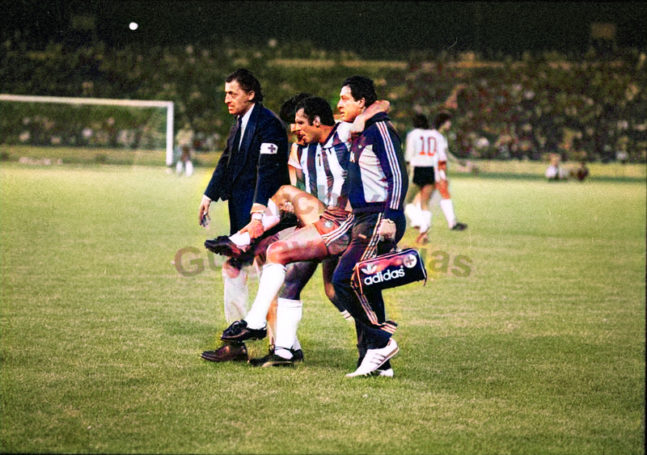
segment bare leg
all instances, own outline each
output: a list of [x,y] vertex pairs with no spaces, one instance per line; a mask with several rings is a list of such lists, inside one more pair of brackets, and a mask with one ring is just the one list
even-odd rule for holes
[[325,208],[321,202],[314,196],[290,185],[282,185],[272,198],[277,207],[281,208],[286,203],[290,203],[294,209],[294,213],[303,225],[315,223],[323,212]]
[[[314,196],[307,193],[291,185],[282,185],[272,197],[262,217],[263,230],[267,231],[278,224],[280,220],[280,210],[285,210],[289,206],[302,225],[308,225],[316,222],[325,209],[324,205]],[[244,250],[252,243],[248,232],[243,232],[239,231],[228,238],[238,247]]]
[[427,184],[422,187],[419,194],[419,205],[421,210],[425,211],[429,210],[428,205],[430,199],[433,192],[435,188],[434,184]]
[[289,263],[303,260],[322,259],[328,256],[328,251],[323,239],[314,225],[307,225],[282,240],[275,242],[268,248],[267,255],[267,263],[276,263],[284,265]]
[[267,251],[267,262],[263,269],[256,298],[245,320],[250,328],[259,329],[265,326],[267,314],[272,302],[278,294],[285,280],[285,265],[291,262],[314,259],[322,259],[328,255],[327,247],[317,229],[312,225],[308,225],[285,238],[270,245]]
[[277,298],[274,298],[272,301],[266,317],[267,321],[268,335],[269,345],[271,346],[275,344],[277,331],[276,327],[277,321]]
[[429,240],[427,233],[431,226],[431,212],[429,209],[429,201],[435,188],[433,184],[427,184],[422,187],[419,194],[420,211],[421,219],[420,233],[416,239],[416,243],[426,244]]
[[457,223],[457,221],[452,202],[447,180],[440,180],[437,184],[438,189],[441,196],[440,206],[447,221],[449,229],[452,229]]

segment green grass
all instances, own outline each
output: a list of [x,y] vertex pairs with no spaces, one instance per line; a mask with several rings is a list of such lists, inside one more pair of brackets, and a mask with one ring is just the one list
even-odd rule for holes
[[[430,244],[423,250],[431,277],[426,286],[414,284],[386,292],[388,315],[400,323],[396,336],[402,352],[392,361],[397,377],[348,380],[343,375],[353,370],[356,356],[354,330],[325,299],[319,272],[303,294],[305,304],[300,336],[307,361],[293,369],[255,369],[243,364],[213,364],[200,360],[200,351],[217,346],[217,335],[224,327],[221,271],[210,269],[202,241],[228,231],[224,203],[212,207],[212,224],[207,232],[197,225],[197,207],[210,173],[202,168],[191,179],[166,173],[163,167],[123,166],[28,166],[4,162],[0,168],[1,296],[0,327],[0,452],[73,453],[214,453],[547,454],[644,454],[645,363],[645,181],[565,183],[553,184],[538,180],[454,177],[451,188],[458,216],[470,226],[466,232],[450,232],[436,206]],[[179,274],[173,263],[178,249],[196,247],[200,253],[184,256],[184,267],[204,266],[205,270],[190,277]],[[265,341],[249,343],[253,356],[265,354]],[[412,244],[415,233],[410,230],[401,244]]]
[[[21,160],[28,160],[27,164],[43,165],[46,159],[51,165],[70,164],[110,164],[160,166],[165,166],[165,150],[141,150],[97,148],[67,147],[61,146],[54,147],[0,144],[0,159],[5,161],[14,162]],[[545,180],[544,174],[547,167],[547,162],[538,161],[498,160],[479,160],[474,162],[480,170],[479,177],[498,178],[531,178]],[[628,164],[595,162],[586,164],[590,170],[590,180],[640,181],[644,182],[647,178],[647,165],[636,163]],[[194,155],[194,165],[213,169],[217,163],[221,152],[201,152]],[[567,169],[578,167],[578,162],[567,162],[562,165]],[[450,174],[462,175],[454,165],[450,165]]]
[[[136,150],[120,148],[91,148],[56,146],[47,147],[43,146],[13,145],[0,144],[0,158],[5,161],[13,161],[28,160],[28,164],[42,165],[48,159],[51,165],[72,164],[109,164],[132,165],[165,166],[165,150]],[[209,152],[197,154],[194,158],[194,164],[214,167],[221,153]]]

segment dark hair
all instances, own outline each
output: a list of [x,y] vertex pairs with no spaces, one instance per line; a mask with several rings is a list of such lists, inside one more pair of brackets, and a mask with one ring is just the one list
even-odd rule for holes
[[282,104],[280,108],[279,117],[287,124],[294,123],[294,119],[296,111],[296,107],[298,103],[302,100],[313,95],[306,93],[302,92],[295,95],[287,100]]
[[438,113],[435,118],[434,121],[434,128],[437,129],[446,122],[446,121],[451,120],[452,116],[449,112],[445,111],[441,111],[443,112]]
[[328,101],[320,97],[313,96],[304,99],[299,102],[295,108],[295,112],[303,109],[306,116],[310,124],[312,124],[316,116],[319,116],[322,124],[329,126],[333,126],[335,122],[332,110]]
[[349,86],[353,97],[357,102],[363,98],[365,99],[365,106],[367,107],[374,103],[377,99],[377,95],[375,89],[373,81],[366,77],[356,75],[348,78],[342,83],[342,87]]
[[244,68],[239,68],[228,76],[225,81],[229,83],[236,80],[242,89],[247,92],[253,91],[255,95],[254,96],[253,102],[262,102],[263,98],[262,90],[260,83],[252,73],[248,70]]
[[413,118],[413,124],[414,128],[418,128],[427,129],[429,128],[429,124],[426,116],[422,114],[415,114]]

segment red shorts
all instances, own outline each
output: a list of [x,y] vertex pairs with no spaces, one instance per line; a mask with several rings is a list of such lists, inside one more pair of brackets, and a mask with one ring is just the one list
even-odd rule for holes
[[352,213],[342,209],[331,208],[327,208],[314,225],[321,236],[330,254],[333,255],[341,254],[347,247],[350,241],[351,226],[353,225],[354,217]]

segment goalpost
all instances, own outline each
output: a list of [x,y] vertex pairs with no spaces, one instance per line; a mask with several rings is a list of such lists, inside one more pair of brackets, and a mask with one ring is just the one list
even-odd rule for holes
[[0,94],[0,101],[24,102],[33,103],[50,103],[73,104],[98,105],[121,106],[131,107],[156,108],[166,108],[166,166],[173,165],[174,122],[174,104],[172,101],[150,100],[117,99],[99,98],[88,98],[66,97],[44,96]]

